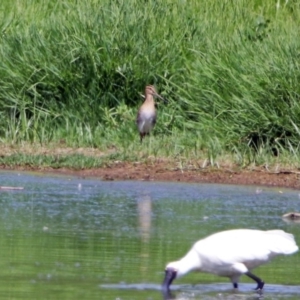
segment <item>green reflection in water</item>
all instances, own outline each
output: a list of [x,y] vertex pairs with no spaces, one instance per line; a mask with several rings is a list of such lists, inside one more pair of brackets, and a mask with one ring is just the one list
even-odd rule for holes
[[[179,258],[189,249],[193,242],[211,233],[222,230],[242,227],[266,229],[280,228],[293,233],[300,245],[300,226],[284,223],[279,217],[298,202],[297,193],[292,191],[280,194],[275,190],[267,190],[259,196],[251,188],[245,188],[190,185],[132,183],[106,183],[98,181],[61,178],[44,178],[26,175],[17,177],[14,173],[5,173],[1,176],[12,185],[25,185],[25,190],[21,192],[0,192],[0,281],[0,298],[12,299],[162,299],[159,289],[163,276],[163,271],[166,263]],[[267,284],[299,285],[300,279],[299,254],[287,257],[279,257],[269,264],[256,269],[254,273],[263,278]],[[173,284],[190,286],[202,283],[228,282],[228,290],[232,286],[226,279],[203,273],[189,275]],[[112,284],[135,285],[135,289],[104,288],[100,286]],[[218,290],[201,295],[199,299],[216,299]],[[256,284],[242,276],[242,283]],[[82,183],[82,189],[78,189],[78,183]],[[277,295],[277,299],[284,299],[283,296]],[[149,290],[137,290],[149,287]],[[179,296],[183,292],[176,292]]]

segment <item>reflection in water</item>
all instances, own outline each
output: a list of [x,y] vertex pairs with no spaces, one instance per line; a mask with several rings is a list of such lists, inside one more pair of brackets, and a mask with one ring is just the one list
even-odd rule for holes
[[[262,295],[253,295],[237,294],[231,293],[233,294],[224,294],[220,293],[213,295],[207,295],[203,294],[199,295],[195,295],[194,293],[178,293],[177,295],[169,293],[170,294],[163,294],[162,300],[187,300],[191,299],[195,300],[199,299],[204,300],[258,300],[262,299],[266,300],[266,298]],[[274,298],[270,298],[270,300],[275,300]]]
[[152,209],[152,203],[150,195],[146,193],[144,193],[138,198],[137,203],[138,214],[139,226],[141,238],[143,243],[148,243],[150,238],[151,225]]
[[262,295],[255,295],[235,294],[224,294],[220,293],[216,295],[198,295],[192,294],[182,293],[175,296],[176,295],[171,295],[168,297],[163,296],[163,300],[172,300],[170,299],[179,300],[187,300],[191,299],[196,300],[200,299],[203,300],[263,300],[261,299],[268,300],[266,299],[273,300],[277,300],[274,298],[266,298]]
[[176,297],[173,293],[172,294],[170,290],[164,290],[163,288],[162,293],[162,299],[165,300],[176,299]]
[[141,264],[140,271],[145,275],[147,275],[149,262],[150,253],[149,252],[149,246],[151,227],[152,207],[152,203],[150,195],[146,192],[145,192],[141,194],[141,196],[137,199],[137,203],[138,217],[140,234],[142,243],[140,257],[141,255]]
[[283,220],[288,223],[300,223],[300,213],[298,212],[291,212],[284,214],[282,217]]
[[[300,286],[293,286],[269,285],[263,293],[259,293],[255,291],[250,291],[253,284],[245,284],[238,290],[228,289],[228,284],[218,283],[213,284],[198,284],[193,286],[189,285],[176,285],[176,289],[171,291],[162,291],[158,285],[150,284],[106,284],[100,286],[106,290],[119,290],[123,296],[126,291],[144,291],[146,296],[137,299],[150,299],[169,300],[173,299],[182,300],[249,300],[256,300],[260,299],[267,300],[298,300],[300,293]],[[149,297],[150,291],[157,291],[156,297]]]
[[232,289],[228,289],[225,284],[216,283],[216,284],[201,285],[176,287],[179,288],[175,291],[162,293],[162,299],[164,300],[175,299],[180,300],[184,299],[186,300],[191,299],[195,300],[199,299],[204,300],[256,300],[260,299],[267,300],[298,299],[300,294],[300,286],[292,286],[270,285],[265,289],[263,293],[259,293],[255,291],[249,292],[251,284],[243,284],[242,289],[236,290]]

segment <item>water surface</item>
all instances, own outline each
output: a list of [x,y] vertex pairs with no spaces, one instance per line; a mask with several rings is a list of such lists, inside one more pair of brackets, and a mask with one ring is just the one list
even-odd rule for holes
[[[281,220],[281,215],[289,211],[299,210],[299,191],[291,190],[223,185],[140,182],[127,181],[121,182],[106,182],[96,179],[84,179],[71,177],[43,176],[36,174],[12,172],[0,172],[0,186],[21,186],[25,189],[21,191],[0,191],[0,231],[1,275],[0,297],[5,299],[163,299],[160,289],[166,263],[181,257],[195,241],[217,231],[235,228],[282,229],[294,234],[299,246],[300,242],[300,224],[288,223]],[[172,285],[174,299],[257,299],[258,295],[252,291],[256,284],[243,276],[239,292],[233,292],[227,279],[207,274],[189,274]],[[278,257],[271,263],[256,269],[254,273],[266,281],[264,299],[299,299],[300,289],[299,253],[286,257]]]

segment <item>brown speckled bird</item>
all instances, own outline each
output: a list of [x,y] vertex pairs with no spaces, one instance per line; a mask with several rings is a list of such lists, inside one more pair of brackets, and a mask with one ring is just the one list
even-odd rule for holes
[[158,97],[163,100],[164,100],[156,91],[155,87],[151,85],[147,85],[145,89],[145,100],[138,112],[136,121],[140,135],[140,141],[142,142],[143,138],[152,130],[156,122],[156,112],[155,105],[154,96]]

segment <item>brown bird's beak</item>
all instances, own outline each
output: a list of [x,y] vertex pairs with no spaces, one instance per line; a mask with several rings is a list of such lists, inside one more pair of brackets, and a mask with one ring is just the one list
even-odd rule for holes
[[168,101],[164,98],[158,94],[154,94],[154,96],[158,97],[159,99],[163,100],[164,103],[168,103]]
[[165,272],[165,277],[162,285],[162,289],[164,292],[168,292],[170,290],[170,286],[173,280],[176,278],[177,272],[176,270],[169,268],[171,269],[166,269]]

